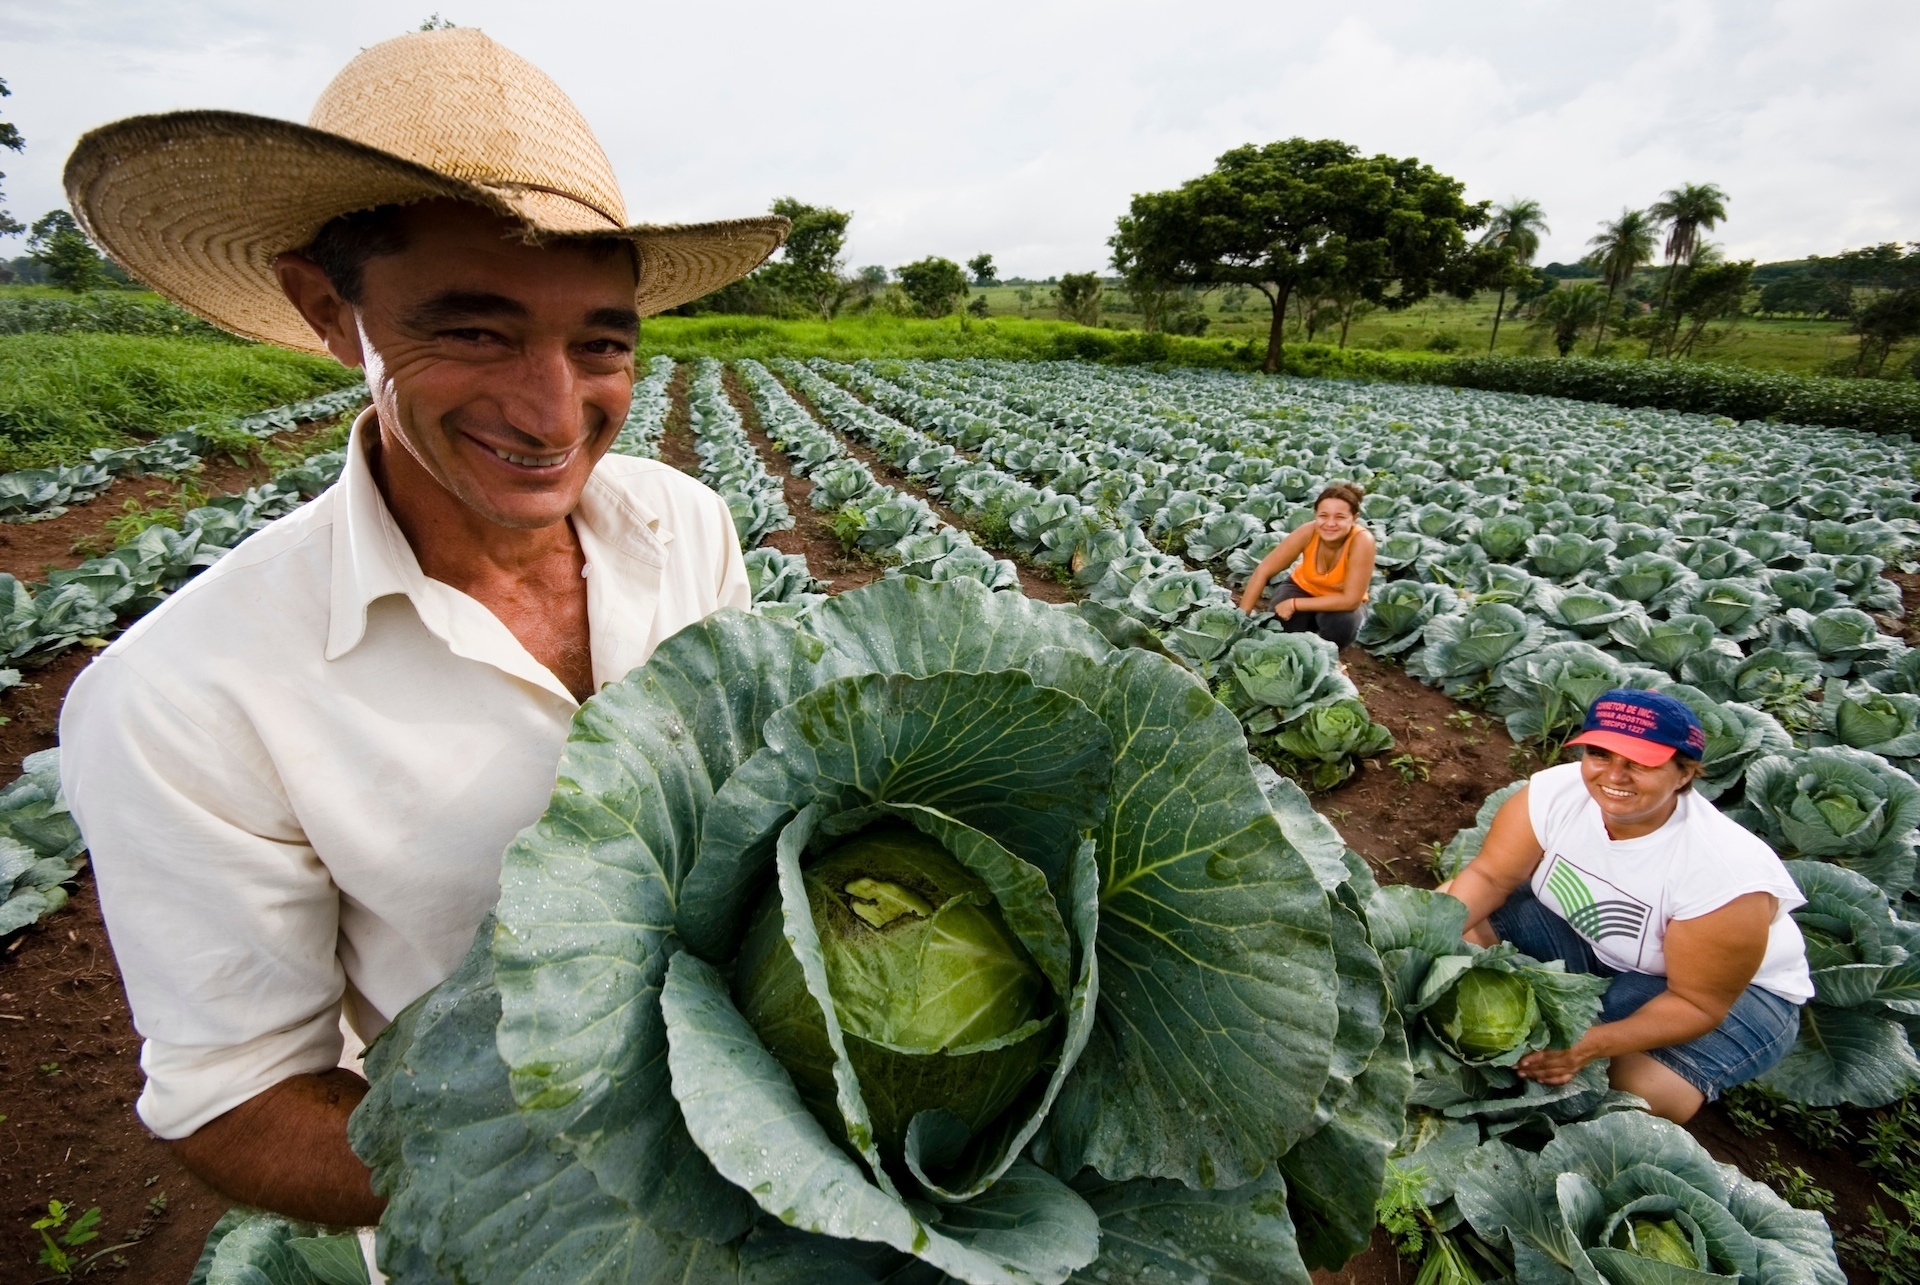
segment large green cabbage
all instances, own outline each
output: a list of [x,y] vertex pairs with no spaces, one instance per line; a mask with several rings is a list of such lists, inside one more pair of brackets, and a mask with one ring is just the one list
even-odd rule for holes
[[1538,648],[1545,640],[1546,626],[1506,603],[1480,603],[1458,615],[1436,616],[1425,625],[1424,646],[1411,654],[1405,664],[1408,674],[1440,685],[1452,696],[1484,684],[1500,664]]
[[1795,1101],[1815,1106],[1849,1104],[1865,1107],[1885,1106],[1920,1085],[1920,1063],[1909,1041],[1908,1026],[1920,1017],[1920,926],[1897,918],[1886,894],[1855,872],[1819,861],[1799,860],[1785,866],[1808,901],[1792,913],[1804,937],[1816,997],[1802,1008],[1799,1038],[1784,1060],[1763,1075],[1759,1083]]
[[1316,705],[1357,696],[1357,689],[1340,668],[1337,647],[1316,635],[1269,629],[1234,643],[1224,663],[1224,698],[1254,734],[1270,733],[1304,714]]
[[1484,1143],[1463,1163],[1453,1191],[1460,1211],[1480,1235],[1511,1250],[1516,1285],[1562,1285],[1571,1280],[1623,1285],[1741,1280],[1756,1285],[1845,1285],[1830,1231],[1820,1214],[1794,1209],[1765,1186],[1714,1160],[1682,1127],[1640,1112],[1625,1112],[1563,1127],[1536,1156],[1497,1139]]
[[1293,846],[1322,840],[1269,803],[1286,791],[1257,777],[1236,719],[1172,661],[1140,650],[1116,651],[1073,613],[974,585],[900,578],[816,606],[802,629],[729,611],[686,629],[580,710],[547,814],[508,849],[498,912],[454,977],[402,1014],[368,1054],[371,1088],[350,1133],[390,1202],[378,1238],[390,1281],[867,1282],[931,1270],[976,1283],[1141,1278],[1183,1262],[1187,1280],[1233,1270],[1305,1285],[1307,1266],[1335,1266],[1366,1243],[1385,1156],[1399,1134],[1410,1073],[1351,869]]
[[1920,785],[1876,755],[1839,746],[1761,757],[1746,770],[1744,807],[1734,814],[1768,838],[1782,853],[1830,860],[1861,873],[1891,897],[1900,898],[1914,881],[1916,828],[1920,823]]

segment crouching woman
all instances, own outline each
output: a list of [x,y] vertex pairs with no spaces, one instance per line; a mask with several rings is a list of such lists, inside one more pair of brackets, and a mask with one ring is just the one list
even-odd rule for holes
[[1688,706],[1665,694],[1616,688],[1595,700],[1576,743],[1584,757],[1538,773],[1498,811],[1481,853],[1443,889],[1468,905],[1467,939],[1486,946],[1505,939],[1539,960],[1563,960],[1569,970],[1611,977],[1599,1020],[1570,1049],[1535,1051],[1517,1065],[1518,1074],[1545,1084],[1563,1084],[1593,1058],[1609,1058],[1611,1085],[1646,1098],[1655,1114],[1682,1123],[1723,1090],[1762,1074],[1783,1059],[1798,1035],[1800,1006],[1814,995],[1803,938],[1789,912],[1806,901],[1773,850],[1691,790],[1702,767],[1703,730]]
[[1375,563],[1376,543],[1372,534],[1357,522],[1364,493],[1352,484],[1336,483],[1322,490],[1315,504],[1314,519],[1291,532],[1258,565],[1241,594],[1240,609],[1250,614],[1257,610],[1267,584],[1283,571],[1291,569],[1274,594],[1273,610],[1287,632],[1312,632],[1342,648],[1352,644],[1362,623]]

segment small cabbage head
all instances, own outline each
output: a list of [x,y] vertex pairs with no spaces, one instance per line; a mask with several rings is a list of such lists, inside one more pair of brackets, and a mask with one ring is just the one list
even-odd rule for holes
[[[936,1108],[954,1113],[972,1134],[997,1117],[1030,1081],[1052,1048],[1048,982],[1007,925],[986,884],[958,863],[938,842],[911,829],[883,829],[851,839],[803,870],[808,905],[819,933],[829,992],[848,1045],[849,1058],[868,1096],[874,1136],[884,1155],[898,1158],[913,1115]],[[775,885],[762,896],[742,942],[732,989],[742,1014],[789,1073],[807,1106],[830,1132],[846,1141],[834,1074],[834,1057],[820,1009],[809,994],[799,961],[784,939],[780,889]]]
[[1468,1061],[1489,1061],[1516,1048],[1525,1041],[1541,1017],[1533,986],[1519,974],[1476,968],[1468,971],[1428,1009],[1428,1023]]
[[1623,1220],[1617,1227],[1612,1242],[1614,1247],[1636,1256],[1690,1270],[1698,1270],[1702,1259],[1695,1249],[1692,1238],[1673,1217],[1634,1216]]

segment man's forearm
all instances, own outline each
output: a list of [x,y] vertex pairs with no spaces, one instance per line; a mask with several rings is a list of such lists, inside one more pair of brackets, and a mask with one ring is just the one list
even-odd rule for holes
[[371,1191],[370,1172],[347,1145],[347,1120],[368,1089],[365,1081],[347,1070],[292,1076],[171,1144],[174,1152],[192,1173],[229,1198],[294,1218],[337,1226],[368,1225],[377,1222],[386,1202]]

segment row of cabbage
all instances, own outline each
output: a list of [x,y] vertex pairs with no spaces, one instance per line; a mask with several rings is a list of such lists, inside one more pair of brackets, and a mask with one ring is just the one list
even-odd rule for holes
[[958,579],[976,580],[991,590],[1019,590],[1016,566],[981,549],[968,534],[946,522],[923,500],[884,483],[831,432],[820,424],[761,363],[749,360],[737,365],[768,438],[787,460],[794,475],[811,479],[810,506],[830,516],[832,528],[843,543],[885,563],[887,578],[913,576],[938,583]]
[[[871,372],[816,360],[813,369],[791,360],[780,365],[836,428],[866,442],[1005,545],[1038,564],[1070,575],[1117,639],[1144,630],[1203,679],[1232,708],[1263,753],[1311,788],[1324,791],[1349,777],[1359,759],[1391,748],[1391,733],[1372,720],[1331,644],[1313,635],[1284,633],[1271,618],[1243,614],[1211,572],[1154,547],[1138,524],[1048,487],[1037,487],[1019,477],[1023,445],[1017,435],[977,442],[967,454],[921,430],[941,423],[922,401]],[[824,376],[845,380],[892,415],[878,412]]]
[[[0,522],[32,522],[60,517],[69,507],[91,501],[107,490],[118,477],[145,474],[177,474],[190,470],[213,445],[195,426],[169,433],[133,447],[92,449],[86,463],[52,468],[21,470],[0,474]],[[330,394],[236,418],[230,426],[256,437],[267,437],[305,422],[327,419],[351,410],[368,400],[365,385],[356,385]]]

